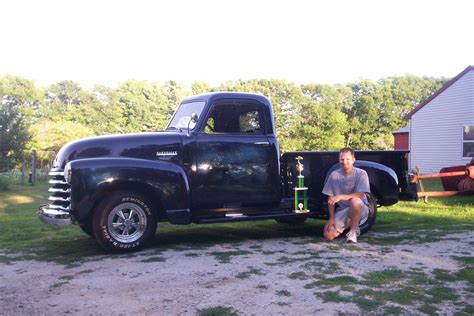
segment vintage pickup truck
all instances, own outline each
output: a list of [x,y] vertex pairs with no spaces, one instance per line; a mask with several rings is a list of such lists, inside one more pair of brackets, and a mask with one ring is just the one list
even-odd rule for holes
[[[44,222],[56,225],[78,224],[84,232],[95,238],[104,249],[115,251],[129,251],[139,248],[155,234],[158,222],[166,221],[173,224],[212,223],[252,220],[274,219],[281,223],[302,223],[308,218],[327,218],[327,197],[320,193],[328,173],[338,167],[338,152],[288,152],[281,156],[275,130],[272,106],[268,98],[257,94],[219,92],[193,96],[183,100],[164,132],[103,136],[84,139],[66,144],[57,154],[51,172],[49,204],[39,206],[38,215]],[[406,159],[407,151],[358,151],[356,165],[366,170],[370,178],[371,191],[368,195],[371,206],[370,218],[360,226],[363,233],[374,224],[378,206],[395,204],[401,199],[412,200],[416,198],[416,189],[409,184]]]

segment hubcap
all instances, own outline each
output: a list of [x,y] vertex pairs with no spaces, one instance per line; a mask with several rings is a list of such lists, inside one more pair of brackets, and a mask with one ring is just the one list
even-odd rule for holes
[[116,240],[123,243],[131,243],[136,241],[142,237],[147,227],[147,219],[145,211],[139,205],[132,203],[122,203],[113,208],[108,217],[108,230],[112,237]]

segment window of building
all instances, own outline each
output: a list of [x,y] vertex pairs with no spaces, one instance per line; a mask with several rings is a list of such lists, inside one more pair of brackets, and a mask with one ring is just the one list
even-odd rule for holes
[[463,129],[463,157],[474,157],[474,125],[465,125]]

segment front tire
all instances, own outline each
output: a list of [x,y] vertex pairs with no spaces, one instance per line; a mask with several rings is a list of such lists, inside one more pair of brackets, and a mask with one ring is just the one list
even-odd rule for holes
[[370,193],[366,193],[366,195],[369,205],[369,214],[367,220],[364,222],[359,224],[360,233],[363,234],[370,230],[373,225],[374,225],[377,215],[377,204],[374,196]]
[[88,223],[84,224],[79,224],[79,226],[81,230],[92,238],[95,238],[94,234],[93,229],[92,223],[89,221]]
[[155,233],[157,224],[156,213],[151,204],[146,198],[139,194],[128,192],[117,192],[106,198],[98,205],[93,217],[93,230],[97,241],[104,249],[115,252],[124,252],[133,251],[141,248],[150,238]]

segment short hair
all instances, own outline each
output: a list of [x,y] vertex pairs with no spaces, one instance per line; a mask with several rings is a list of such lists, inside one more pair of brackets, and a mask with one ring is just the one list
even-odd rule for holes
[[345,147],[341,149],[340,148],[339,154],[345,153],[348,152],[354,157],[355,157],[355,153],[353,149],[349,147]]

